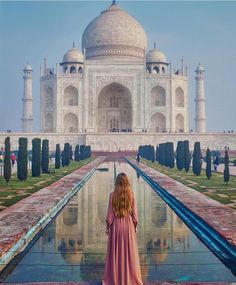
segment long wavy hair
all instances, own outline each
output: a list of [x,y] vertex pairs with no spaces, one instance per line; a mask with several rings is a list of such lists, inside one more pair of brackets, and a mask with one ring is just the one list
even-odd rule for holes
[[132,212],[132,205],[133,193],[131,189],[130,183],[126,174],[124,173],[119,173],[116,178],[115,185],[114,193],[112,199],[112,206],[116,216],[121,217],[123,217]]

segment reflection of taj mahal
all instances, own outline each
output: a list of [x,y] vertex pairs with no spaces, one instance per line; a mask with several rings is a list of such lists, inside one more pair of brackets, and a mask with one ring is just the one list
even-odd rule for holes
[[[56,246],[61,253],[67,264],[79,264],[84,265],[92,263],[103,264],[106,250],[105,219],[109,194],[113,186],[113,179],[110,183],[102,178],[105,174],[96,173],[97,178],[92,177],[85,185],[82,191],[72,198],[67,206],[58,217],[56,224]],[[165,262],[169,254],[179,250],[180,247],[184,251],[189,249],[189,231],[185,225],[157,195],[153,191],[145,189],[146,182],[137,180],[134,176],[132,180],[132,186],[135,190],[135,194],[139,211],[139,223],[137,235],[143,276],[148,275],[148,269],[147,264],[161,264]],[[125,171],[130,172],[129,167]],[[135,175],[131,172],[129,176]]]
[[[181,68],[175,71],[171,71],[171,66],[163,53],[155,47],[146,53],[147,39],[144,29],[136,20],[123,10],[114,1],[111,5],[90,23],[84,31],[82,39],[82,53],[73,46],[64,56],[62,61],[55,70],[48,68],[45,60],[44,66],[41,70],[41,131],[49,133],[97,133],[114,131],[153,132],[188,132],[188,83],[185,69],[182,64]],[[27,132],[30,128],[30,121],[32,117],[30,113],[30,99],[26,96],[24,101],[25,107],[23,117],[23,130]],[[196,120],[205,124],[204,107],[201,112],[197,111]],[[26,79],[31,76],[31,67],[27,66],[24,70]],[[200,104],[204,104],[204,97],[202,100]],[[198,67],[197,73],[202,72]],[[199,131],[205,131],[204,127]]]

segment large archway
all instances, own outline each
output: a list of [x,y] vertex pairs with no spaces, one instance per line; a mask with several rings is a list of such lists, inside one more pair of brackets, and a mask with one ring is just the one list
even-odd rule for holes
[[109,131],[113,132],[122,131],[126,132],[132,130],[132,100],[130,91],[122,85],[118,83],[114,82],[104,87],[101,91],[98,97],[98,119],[97,130],[100,132],[105,131],[105,132]]
[[166,119],[164,115],[158,112],[154,114],[153,114],[151,118],[151,131],[154,132],[166,132]]
[[74,133],[78,132],[78,118],[75,114],[71,113],[67,113],[64,118],[64,132],[67,133]]

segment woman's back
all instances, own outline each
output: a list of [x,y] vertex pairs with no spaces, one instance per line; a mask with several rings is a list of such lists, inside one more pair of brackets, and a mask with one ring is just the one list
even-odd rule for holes
[[[123,203],[121,198],[119,202],[115,196],[116,188],[109,196],[109,202],[106,220],[107,226],[108,242],[104,276],[103,285],[141,285],[142,283],[139,259],[136,235],[136,229],[138,221],[137,216],[137,209],[134,194],[131,190],[130,205]],[[124,207],[122,210],[122,204]]]

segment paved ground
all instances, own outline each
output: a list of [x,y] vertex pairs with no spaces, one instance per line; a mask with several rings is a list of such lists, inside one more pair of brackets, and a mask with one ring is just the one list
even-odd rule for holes
[[160,172],[141,163],[137,164],[136,160],[132,159],[132,162],[135,164],[151,178],[155,181],[172,195],[184,204],[188,208],[203,219],[228,241],[231,245],[236,246],[236,211],[231,208],[216,201],[210,198],[205,195],[200,193],[185,185],[161,173]]

